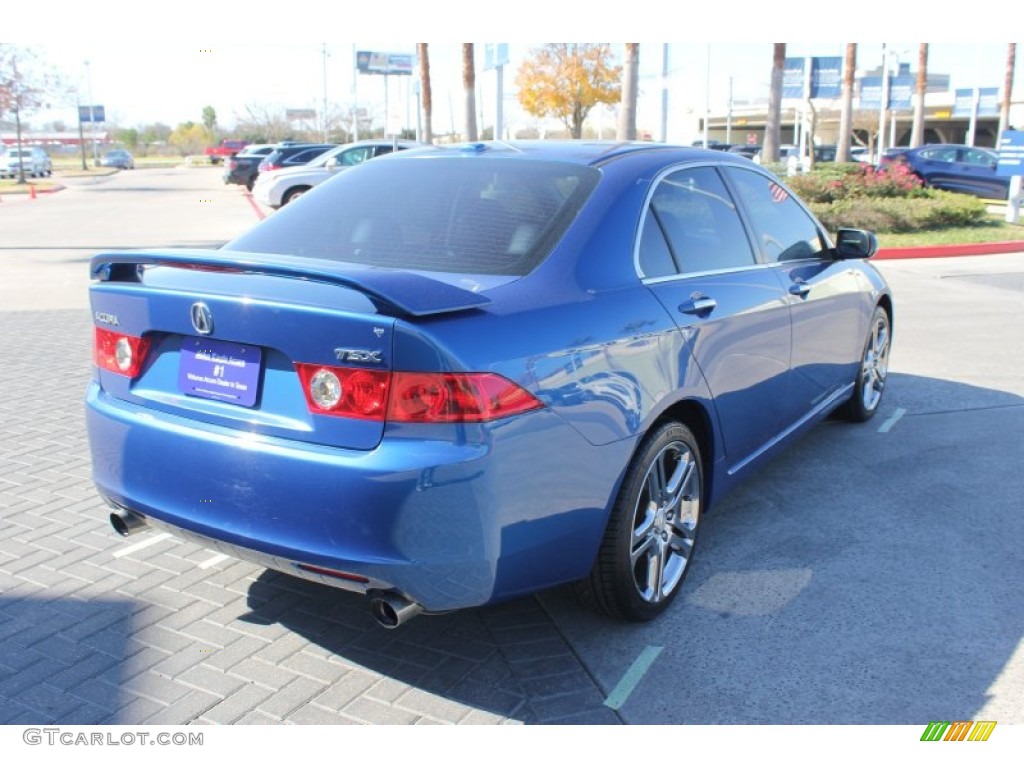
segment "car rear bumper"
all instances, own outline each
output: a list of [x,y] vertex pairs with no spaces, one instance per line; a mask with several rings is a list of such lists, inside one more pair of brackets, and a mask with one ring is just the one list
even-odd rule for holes
[[[619,449],[606,447],[590,458],[580,453],[585,443],[549,410],[526,414],[497,427],[460,426],[461,440],[430,440],[396,429],[371,451],[346,450],[248,434],[146,409],[114,398],[92,383],[87,396],[87,422],[92,451],[94,481],[101,495],[117,506],[144,515],[155,527],[169,529],[214,549],[287,573],[352,591],[393,591],[433,612],[476,606],[584,576],[593,562],[618,476],[600,469],[620,461]],[[359,581],[311,573],[307,566],[358,575]],[[569,488],[587,487],[588,478],[593,492],[565,494]],[[568,467],[559,466],[557,457],[572,454]]]

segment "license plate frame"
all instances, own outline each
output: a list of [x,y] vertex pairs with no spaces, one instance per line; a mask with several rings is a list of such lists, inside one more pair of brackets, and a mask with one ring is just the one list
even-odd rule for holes
[[178,381],[179,389],[186,395],[253,408],[258,397],[262,359],[262,349],[258,346],[197,337],[183,337],[180,348]]

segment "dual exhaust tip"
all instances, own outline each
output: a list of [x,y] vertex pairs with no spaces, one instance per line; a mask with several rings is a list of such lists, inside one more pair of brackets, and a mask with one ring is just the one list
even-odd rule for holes
[[[376,593],[371,597],[370,604],[371,614],[379,625],[387,629],[394,629],[423,612],[422,606],[392,593]],[[126,509],[117,507],[110,513],[109,520],[115,531],[123,538],[147,529],[149,525],[144,516]]]

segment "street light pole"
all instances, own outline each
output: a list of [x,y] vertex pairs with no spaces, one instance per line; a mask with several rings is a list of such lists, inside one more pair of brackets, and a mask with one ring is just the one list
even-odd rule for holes
[[90,63],[87,59],[84,63],[86,68],[88,93],[89,101],[90,130],[93,153],[93,162],[95,167],[97,163],[97,151],[95,137],[95,119],[94,106],[91,82],[91,70]]
[[876,162],[881,162],[881,157],[885,149],[885,141],[886,113],[888,105],[890,91],[889,72],[889,63],[887,47],[884,42],[882,45],[882,82],[877,144],[876,149]]
[[322,127],[323,125],[322,135],[323,143],[327,143],[328,139],[327,88],[327,60],[328,56],[326,43],[322,43],[323,72],[323,104]]

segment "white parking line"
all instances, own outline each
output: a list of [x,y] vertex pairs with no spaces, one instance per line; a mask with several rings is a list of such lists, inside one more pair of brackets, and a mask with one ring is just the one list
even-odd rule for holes
[[217,554],[198,565],[198,569],[207,569],[216,565],[226,560],[230,559],[228,555],[222,554]]
[[626,672],[605,701],[604,705],[614,710],[620,709],[625,703],[633,691],[663,649],[659,646],[647,646]]
[[889,419],[888,419],[879,427],[878,432],[881,433],[888,433],[892,428],[906,413],[906,409],[898,408]]
[[169,533],[162,533],[113,553],[112,557],[119,558],[134,553],[152,546],[173,536]]

